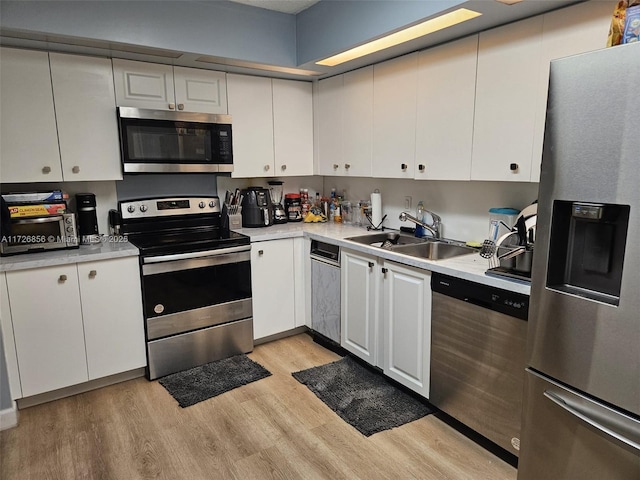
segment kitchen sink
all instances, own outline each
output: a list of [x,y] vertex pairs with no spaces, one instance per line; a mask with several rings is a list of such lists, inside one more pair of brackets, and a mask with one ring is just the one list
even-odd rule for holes
[[347,240],[371,246],[389,249],[396,246],[418,244],[425,243],[426,239],[414,237],[414,236],[403,234],[396,232],[383,232],[379,233],[375,233],[345,238]]
[[409,245],[397,245],[390,248],[391,251],[415,257],[423,258],[431,260],[442,260],[468,254],[477,253],[475,249],[461,245],[440,241],[427,241],[422,243]]

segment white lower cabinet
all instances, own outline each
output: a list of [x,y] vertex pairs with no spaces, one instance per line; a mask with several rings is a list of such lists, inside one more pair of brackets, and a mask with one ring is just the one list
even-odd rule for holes
[[386,375],[425,397],[429,396],[430,351],[431,325],[431,301],[430,272],[392,262],[387,261],[383,262],[383,319],[384,355],[383,370]]
[[389,261],[383,261],[376,257],[342,249],[341,259],[342,303],[341,346],[372,365],[383,368],[385,375],[425,397],[429,394],[431,306],[430,272]]
[[380,298],[378,294],[380,274],[377,258],[369,255],[343,250],[341,254],[341,346],[355,355],[373,365],[379,365],[378,357],[380,350],[378,346],[378,319],[379,309],[377,303]]
[[280,239],[275,240],[252,243],[251,248],[251,265],[254,339],[258,339],[286,331],[296,327],[295,311],[294,276],[295,269],[294,262],[294,239]]
[[7,285],[22,397],[26,397],[66,387],[109,375],[135,369],[146,365],[141,296],[137,257],[126,258],[6,272]]

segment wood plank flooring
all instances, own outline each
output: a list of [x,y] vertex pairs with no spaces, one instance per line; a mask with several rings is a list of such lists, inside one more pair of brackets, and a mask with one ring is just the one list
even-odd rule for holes
[[512,480],[516,478],[516,470],[432,415],[398,428],[365,437],[335,414],[310,391],[291,376],[292,372],[338,360],[337,355],[314,343],[308,335],[302,334],[257,346],[249,356],[272,372],[272,376],[184,409],[156,382],[140,378],[20,411],[18,427],[0,433],[0,478],[9,480],[78,479],[242,479],[377,479],[471,479]]

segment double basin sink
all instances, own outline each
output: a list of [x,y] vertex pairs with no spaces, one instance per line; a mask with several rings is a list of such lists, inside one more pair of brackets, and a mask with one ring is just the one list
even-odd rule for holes
[[476,253],[477,250],[460,244],[450,240],[430,238],[420,238],[396,232],[381,232],[345,238],[346,240],[383,249],[397,253],[428,260],[442,260],[468,254]]

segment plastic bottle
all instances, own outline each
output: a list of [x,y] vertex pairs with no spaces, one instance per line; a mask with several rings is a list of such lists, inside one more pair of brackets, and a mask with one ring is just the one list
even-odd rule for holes
[[[416,214],[416,218],[420,221],[424,222],[424,212],[425,210],[423,201],[419,201],[417,205]],[[425,228],[420,225],[416,224],[415,232],[415,236],[420,238],[425,236]]]

